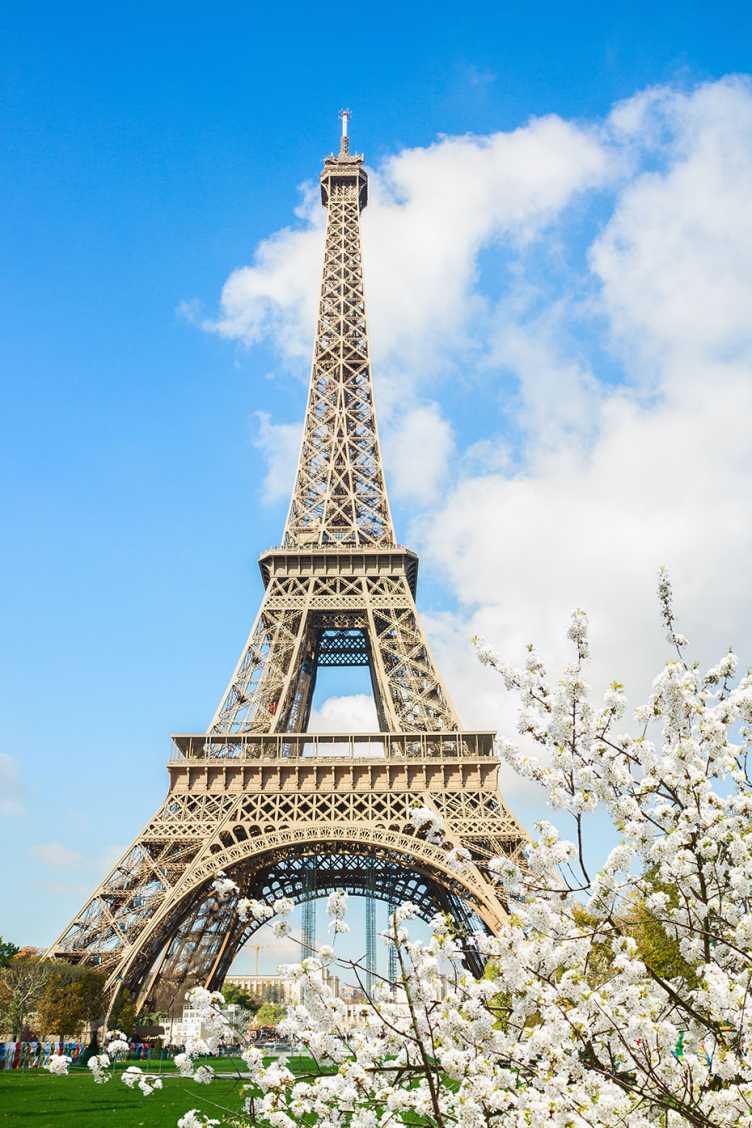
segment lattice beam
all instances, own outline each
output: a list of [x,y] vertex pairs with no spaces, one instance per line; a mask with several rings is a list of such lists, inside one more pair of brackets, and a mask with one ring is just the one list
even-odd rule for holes
[[322,176],[322,197],[328,210],[319,310],[309,395],[297,474],[284,536],[285,547],[333,544],[394,545],[394,534],[381,461],[371,378],[359,226],[359,213],[365,205],[367,180],[360,157],[342,154],[327,161]]

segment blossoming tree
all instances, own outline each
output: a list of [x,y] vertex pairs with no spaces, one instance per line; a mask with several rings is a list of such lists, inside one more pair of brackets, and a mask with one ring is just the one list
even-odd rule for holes
[[[247,1046],[245,1112],[232,1122],[286,1128],[302,1123],[363,1128],[418,1122],[438,1128],[536,1125],[724,1128],[752,1126],[752,795],[748,767],[752,730],[752,677],[736,678],[736,658],[731,654],[704,672],[686,658],[687,641],[676,631],[668,577],[661,573],[658,594],[673,656],[656,678],[647,702],[626,727],[623,688],[617,683],[594,705],[585,680],[588,651],[586,615],[575,612],[569,631],[574,661],[553,683],[532,647],[523,668],[511,668],[478,641],[479,656],[521,700],[520,734],[541,751],[534,757],[506,739],[498,751],[517,772],[539,784],[552,807],[572,817],[573,842],[563,841],[554,826],[541,821],[520,865],[501,857],[488,865],[509,912],[498,934],[460,937],[446,918],[435,919],[428,943],[411,939],[406,925],[417,912],[407,903],[393,913],[385,942],[396,947],[398,983],[378,982],[363,1020],[354,1026],[323,975],[336,953],[327,945],[285,971],[304,986],[303,1004],[291,1007],[281,1029],[306,1048],[312,1064],[307,1074],[294,1073],[280,1060],[266,1065],[258,1049]],[[175,1059],[182,1074],[210,1081],[212,1072],[194,1059],[231,1035],[218,1007],[222,997],[198,988],[190,1001],[206,1010],[210,1036]],[[590,873],[587,857],[586,816],[599,807],[610,816],[618,842],[599,872]],[[276,917],[276,932],[285,934],[292,904],[240,900],[237,911],[260,921]],[[485,977],[477,981],[462,967],[463,944],[474,943],[488,962]],[[416,809],[411,817],[416,831],[441,842],[442,826],[433,811]],[[330,897],[333,937],[347,929],[345,894]],[[222,873],[214,884],[218,898],[239,896],[235,883]],[[216,1124],[194,1109],[179,1121],[180,1128]],[[460,870],[470,858],[447,845],[448,863]]]

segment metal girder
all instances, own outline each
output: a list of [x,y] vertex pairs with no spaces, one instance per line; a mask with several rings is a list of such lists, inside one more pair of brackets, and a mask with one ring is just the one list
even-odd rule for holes
[[460,730],[459,720],[432,657],[405,575],[387,577],[349,576],[330,577],[311,576],[295,578],[294,607],[284,593],[290,582],[270,582],[253,629],[211,724],[210,732],[252,732],[303,731],[307,724],[315,683],[316,657],[322,622],[322,601],[329,601],[325,620],[333,630],[361,632],[368,657],[377,712],[381,729],[402,732]]
[[367,637],[363,630],[343,629],[323,629],[319,635],[316,656],[317,667],[344,667],[371,666],[371,657]]

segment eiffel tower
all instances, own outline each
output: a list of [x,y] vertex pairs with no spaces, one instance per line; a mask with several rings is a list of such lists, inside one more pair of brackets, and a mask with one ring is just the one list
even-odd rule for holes
[[[264,551],[259,560],[265,594],[244,649],[206,732],[173,735],[167,798],[47,954],[106,969],[111,993],[125,987],[139,1009],[173,1010],[191,985],[220,986],[235,956],[259,925],[239,920],[235,897],[218,901],[211,884],[221,870],[238,884],[240,895],[269,901],[281,895],[301,903],[339,888],[390,903],[413,901],[424,919],[446,911],[460,924],[497,929],[505,910],[481,869],[484,858],[519,851],[526,835],[500,796],[493,732],[463,730],[436,666],[415,609],[418,556],[396,542],[382,467],[370,370],[359,224],[367,200],[368,180],[361,155],[349,153],[347,111],[343,111],[340,152],[325,159],[320,179],[322,203],[327,213],[322,281],[310,387],[296,479],[281,546]],[[362,666],[369,670],[379,729],[376,733],[312,733],[307,731],[318,668]],[[413,828],[409,811],[417,805],[433,809],[444,821],[448,844],[468,848],[473,859],[460,871],[448,864],[446,847],[429,842]],[[468,949],[467,961],[477,971],[477,958]]]

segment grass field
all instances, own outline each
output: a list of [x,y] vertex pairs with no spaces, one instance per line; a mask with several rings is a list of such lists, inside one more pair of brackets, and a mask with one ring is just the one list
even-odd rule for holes
[[[108,1084],[96,1085],[87,1069],[73,1069],[67,1077],[56,1077],[43,1070],[24,1072],[0,1072],[0,1128],[132,1128],[174,1128],[178,1118],[190,1108],[195,1108],[222,1121],[223,1117],[238,1113],[242,1109],[241,1081],[220,1078],[209,1086],[197,1084],[178,1076],[171,1061],[160,1063],[133,1062],[146,1072],[164,1075],[164,1088],[145,1098],[139,1090],[130,1090],[120,1079],[121,1065]],[[207,1060],[217,1071],[223,1073],[244,1067],[240,1059],[225,1058]],[[305,1068],[304,1062],[300,1058],[292,1064],[294,1068]]]
[[[87,1068],[73,1068],[68,1076],[56,1077],[44,1070],[24,1072],[0,1072],[0,1128],[119,1128],[175,1128],[178,1118],[192,1108],[217,1119],[222,1126],[230,1125],[243,1108],[242,1078],[219,1077],[209,1085],[200,1085],[179,1076],[172,1061],[164,1061],[160,1070],[160,1063],[119,1063],[110,1082],[97,1086]],[[147,1097],[123,1084],[119,1074],[127,1064],[137,1064],[147,1073],[164,1075],[164,1088]],[[224,1074],[245,1068],[241,1060],[231,1058],[199,1059]],[[306,1073],[314,1067],[310,1058],[293,1056],[285,1063],[297,1074]],[[408,1111],[399,1123],[417,1126],[425,1121]]]
[[55,1077],[45,1072],[0,1076],[0,1125],[4,1128],[28,1126],[39,1128],[174,1128],[178,1118],[190,1108],[196,1108],[221,1120],[223,1116],[217,1105],[236,1113],[242,1108],[238,1081],[217,1080],[210,1086],[201,1086],[175,1075],[166,1076],[163,1089],[147,1097],[128,1088],[115,1076],[107,1085],[96,1085],[90,1076],[77,1072],[65,1077]]

